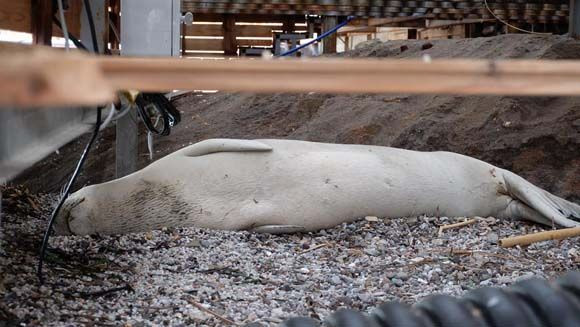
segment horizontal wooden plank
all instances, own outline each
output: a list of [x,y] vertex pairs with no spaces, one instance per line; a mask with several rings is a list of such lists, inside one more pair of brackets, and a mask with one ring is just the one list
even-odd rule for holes
[[238,46],[264,46],[271,47],[272,45],[272,40],[263,40],[257,39],[259,40],[253,39],[237,39],[237,42]]
[[190,26],[186,26],[184,30],[184,35],[191,36],[223,36],[223,29],[222,25],[208,24],[195,24]]
[[[208,58],[215,59],[220,59],[229,58],[222,53],[185,53],[187,54],[181,58],[190,59]],[[232,58],[234,57],[229,57]]]
[[272,37],[272,30],[276,29],[280,29],[280,26],[255,25],[236,25],[235,29],[236,31],[236,36],[249,37]]
[[217,51],[224,50],[223,43],[223,39],[185,39],[185,50],[204,50]]
[[0,108],[5,107],[10,108],[11,105],[29,108],[37,106],[60,107],[72,107],[80,105],[99,104],[104,104],[115,99],[114,91],[111,84],[105,79],[98,62],[91,62],[90,57],[78,51],[65,52],[65,50],[39,46],[35,47],[0,42]]
[[418,59],[409,60],[391,59],[352,59],[266,60],[202,61],[181,61],[177,59],[161,58],[132,59],[102,57],[101,61],[104,74],[117,89],[137,89],[147,91],[158,91],[176,89],[215,89],[225,91],[240,91],[270,93],[277,92],[382,93],[439,94],[495,94],[528,95],[580,95],[580,61],[514,60],[479,60],[457,59],[425,61]]
[[[305,23],[306,21],[304,15],[283,15],[261,14],[234,14],[236,22],[263,23],[283,23],[286,19],[291,19],[297,23]],[[223,22],[225,14],[203,13],[195,13],[194,16],[195,21],[204,22]]]
[[290,92],[371,93],[537,95],[580,95],[580,60],[495,60],[451,59],[426,62],[422,60],[323,58],[303,60],[193,60],[170,58],[91,57],[80,53],[71,53],[39,47],[28,47],[24,52],[13,46],[2,47],[0,43],[0,107],[19,106],[101,104],[111,101],[114,91],[129,89],[156,92],[179,89],[184,90],[208,89],[267,93]]

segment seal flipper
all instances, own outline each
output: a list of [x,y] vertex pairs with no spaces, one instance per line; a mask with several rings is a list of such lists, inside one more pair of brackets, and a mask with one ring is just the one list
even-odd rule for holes
[[249,229],[250,232],[260,233],[279,234],[287,234],[291,233],[304,232],[306,231],[305,227],[296,225],[265,225],[256,227]]
[[189,146],[178,151],[179,154],[184,156],[193,157],[201,156],[214,153],[223,152],[266,152],[274,150],[271,146],[261,142],[253,140],[227,139],[208,139]]
[[[510,194],[514,199],[522,202],[522,206],[514,205],[510,204],[510,209],[514,209],[514,213],[518,213],[527,219],[543,223],[549,225],[552,223],[565,227],[573,227],[580,226],[580,206],[552,194],[535,186],[519,176],[511,172],[504,170],[503,175],[507,189]],[[540,215],[544,219],[539,219]]]

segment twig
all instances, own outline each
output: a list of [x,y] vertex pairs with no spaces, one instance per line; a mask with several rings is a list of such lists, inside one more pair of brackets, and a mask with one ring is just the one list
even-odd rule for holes
[[323,243],[318,245],[302,251],[299,253],[300,255],[305,253],[313,251],[330,245],[329,243]]
[[506,238],[499,240],[499,244],[504,248],[518,246],[516,245],[524,246],[539,242],[550,240],[560,240],[568,238],[576,237],[580,236],[580,227],[572,227],[563,229],[548,231],[541,232]]
[[132,293],[133,289],[130,284],[126,284],[126,285],[109,289],[93,292],[84,292],[80,293],[82,297],[99,297],[103,296],[122,291],[128,291]]
[[209,314],[214,316],[222,321],[231,325],[237,326],[238,324],[235,322],[211,310],[204,307],[193,299],[193,298],[188,297],[184,298],[192,305],[202,311]]
[[385,268],[390,270],[393,269],[398,269],[406,267],[410,267],[417,266],[434,262],[437,261],[432,258],[423,258],[423,259],[418,261],[406,263],[395,266],[389,267],[387,267]]
[[444,231],[448,229],[464,227],[465,226],[473,224],[477,222],[477,219],[470,219],[472,220],[468,220],[461,222],[452,224],[444,225],[443,225],[439,227],[438,236],[441,237],[443,232]]

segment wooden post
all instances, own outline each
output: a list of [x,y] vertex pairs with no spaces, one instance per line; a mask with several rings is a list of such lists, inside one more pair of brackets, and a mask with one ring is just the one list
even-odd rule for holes
[[44,45],[51,46],[52,31],[53,21],[52,17],[53,15],[53,11],[52,0],[31,0],[31,30],[33,38],[33,44],[40,45]]
[[295,22],[293,18],[291,17],[285,17],[283,22],[283,26],[282,27],[283,33],[290,34],[288,33],[293,33],[295,29]]
[[[336,48],[337,48],[336,44],[337,40],[336,37],[336,33],[328,36],[323,40],[323,53],[326,54],[336,53]],[[337,21],[338,21],[336,16],[327,16],[323,18],[323,33],[333,28],[337,25]]]
[[309,18],[307,21],[308,38],[313,38],[315,27],[315,22],[314,20]]
[[186,25],[182,23],[181,26],[180,30],[181,50],[181,57],[185,57],[186,55],[186,41],[185,43],[186,37],[185,39],[186,33]]
[[109,34],[109,41],[111,45],[111,50],[119,50],[119,42],[117,38],[120,38],[121,33],[120,29],[121,27],[119,14],[120,12],[120,0],[110,0],[111,13],[109,11],[109,19],[112,25],[118,30],[114,31],[110,27]]
[[224,15],[224,19],[222,27],[224,36],[223,40],[223,44],[224,52],[225,56],[237,56],[237,46],[235,26],[235,20],[234,15],[228,14]]
[[128,113],[117,121],[116,128],[116,178],[120,178],[136,171],[137,170],[138,152],[138,129],[136,108],[131,108],[129,113]]
[[569,28],[569,35],[574,38],[578,38],[580,35],[580,0],[570,0],[570,5]]

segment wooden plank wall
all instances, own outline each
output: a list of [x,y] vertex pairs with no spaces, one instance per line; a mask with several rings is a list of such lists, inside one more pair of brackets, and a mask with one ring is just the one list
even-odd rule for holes
[[[30,0],[0,0],[0,29],[29,33],[32,33],[31,22],[31,15],[32,9]],[[82,0],[69,0],[69,9],[65,14],[68,28],[74,35],[78,37],[80,33],[80,15],[82,7]],[[62,33],[57,26],[53,25],[53,36],[62,37]]]
[[239,47],[248,47],[269,49],[273,47],[273,32],[307,33],[307,26],[304,17],[259,15],[195,15],[195,23],[191,26],[185,26],[182,31],[182,56],[188,58],[224,58],[230,56],[237,56]]

